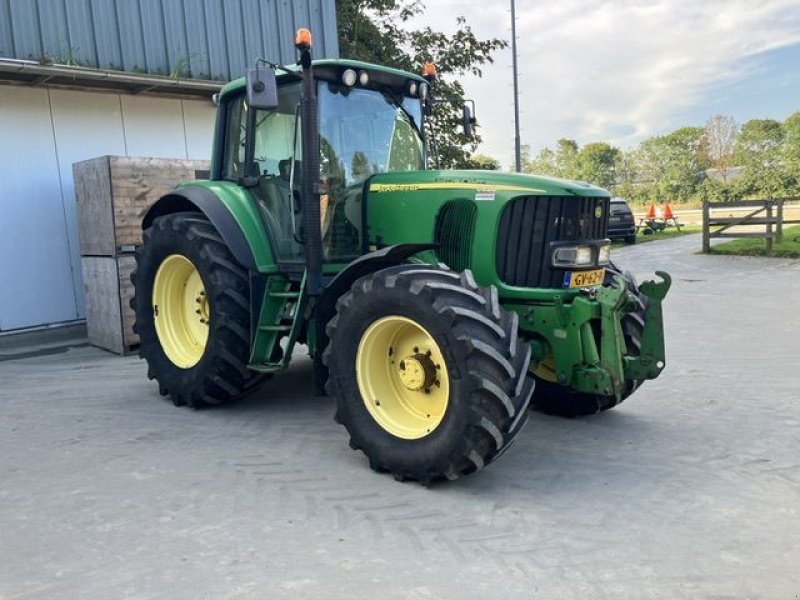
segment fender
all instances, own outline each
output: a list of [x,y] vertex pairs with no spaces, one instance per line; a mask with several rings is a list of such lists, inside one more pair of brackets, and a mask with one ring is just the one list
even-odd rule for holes
[[186,187],[176,189],[159,199],[146,213],[142,222],[142,229],[148,229],[156,218],[175,212],[201,212],[211,221],[238,262],[244,267],[252,271],[256,271],[256,260],[241,228],[230,211],[215,193],[207,189],[196,187]]
[[364,276],[382,269],[404,263],[411,256],[420,252],[436,248],[437,244],[425,243],[392,245],[361,256],[352,262],[332,279],[324,289],[317,303],[315,314],[316,347],[313,349],[315,389],[318,395],[324,395],[324,385],[327,378],[327,369],[321,362],[322,353],[327,345],[328,341],[326,330],[327,323],[336,314],[336,303],[339,298],[350,289],[354,282]]
[[403,263],[408,257],[423,251],[434,249],[438,244],[426,243],[410,243],[389,246],[363,255],[353,261],[337,274],[324,289],[318,307],[317,314],[327,312],[326,308],[330,310],[331,317],[335,312],[335,304],[339,297],[347,291],[357,279],[376,271]]

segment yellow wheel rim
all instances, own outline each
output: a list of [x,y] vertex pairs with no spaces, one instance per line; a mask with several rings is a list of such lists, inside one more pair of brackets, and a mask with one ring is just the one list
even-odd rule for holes
[[205,350],[209,333],[210,306],[201,277],[193,263],[183,255],[174,254],[167,257],[160,265],[155,277],[152,297],[155,328],[163,350],[172,363],[181,368],[191,368],[199,362]]
[[551,353],[544,358],[543,360],[539,362],[536,368],[531,369],[532,373],[541,379],[550,382],[557,383],[558,381],[555,368],[555,362],[553,354]]
[[367,328],[359,344],[356,359],[357,381],[362,398],[369,413],[383,429],[395,436],[404,439],[418,439],[427,436],[439,426],[447,410],[449,395],[449,380],[446,363],[439,346],[427,330],[413,320],[399,316],[388,316],[375,321]]

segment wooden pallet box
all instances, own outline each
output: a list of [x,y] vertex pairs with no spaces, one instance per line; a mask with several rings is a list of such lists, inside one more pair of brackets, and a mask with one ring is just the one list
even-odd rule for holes
[[130,307],[130,300],[133,295],[133,287],[130,277],[135,267],[135,255],[127,254],[116,257],[96,256],[81,257],[86,305],[86,318],[89,343],[122,355],[131,353],[138,345],[139,337],[132,331],[135,318],[134,312]]
[[208,178],[210,161],[116,156],[102,156],[73,164],[73,169],[81,255],[114,256],[121,251],[130,250],[142,242],[141,221],[151,205],[181,182]]

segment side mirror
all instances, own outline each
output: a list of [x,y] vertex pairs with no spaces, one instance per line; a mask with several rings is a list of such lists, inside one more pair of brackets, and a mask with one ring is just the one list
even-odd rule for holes
[[474,134],[473,127],[475,120],[472,114],[472,111],[469,106],[465,104],[462,110],[462,118],[464,133],[466,137],[472,139]]
[[247,105],[255,109],[268,110],[277,108],[278,104],[277,83],[275,73],[271,68],[257,68],[248,69],[246,73],[246,95]]

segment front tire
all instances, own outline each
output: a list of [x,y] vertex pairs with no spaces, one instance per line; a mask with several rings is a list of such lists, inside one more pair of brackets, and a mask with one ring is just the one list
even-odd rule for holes
[[203,215],[196,213],[175,213],[155,219],[152,226],[144,231],[144,243],[136,250],[136,269],[131,277],[135,290],[131,303],[136,315],[134,330],[140,337],[139,355],[148,362],[148,378],[158,380],[160,395],[170,395],[176,406],[188,405],[195,408],[205,405],[223,403],[241,395],[255,379],[247,367],[249,356],[249,282],[246,270],[239,265],[215,228]]
[[461,274],[420,265],[406,265],[389,268],[359,279],[337,303],[337,315],[328,323],[327,332],[330,339],[323,358],[329,370],[327,392],[337,398],[336,419],[349,431],[351,448],[364,451],[373,470],[390,472],[399,480],[415,480],[425,483],[441,479],[455,479],[479,470],[506,451],[526,422],[534,380],[526,375],[530,359],[530,346],[517,338],[517,316],[500,308],[495,288],[485,289],[476,285],[469,270]]

